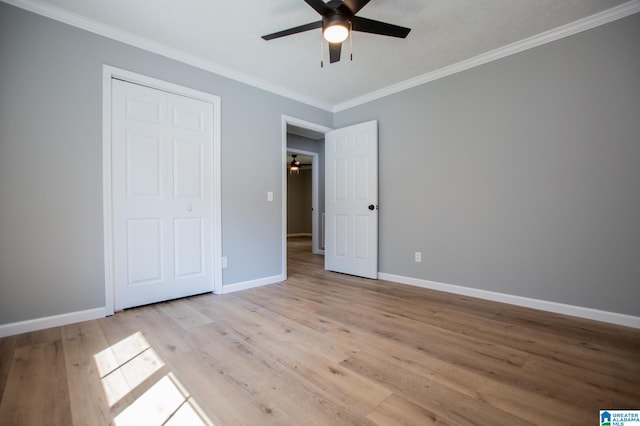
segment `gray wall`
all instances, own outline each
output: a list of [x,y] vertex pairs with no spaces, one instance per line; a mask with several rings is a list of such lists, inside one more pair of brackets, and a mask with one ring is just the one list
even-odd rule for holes
[[[389,273],[640,316],[640,166],[640,58],[637,48],[640,37],[640,14],[398,94],[335,115],[0,3],[0,324],[83,310],[104,306],[102,211],[102,64],[108,64],[221,96],[222,100],[222,212],[223,254],[229,258],[223,279],[226,285],[281,274],[282,192],[281,114],[336,128],[377,118],[380,131],[380,271]],[[413,263],[413,251],[423,251],[423,263]],[[245,168],[234,167],[237,157],[250,162]],[[274,191],[274,203],[266,202],[266,191]]]
[[[382,272],[627,314],[640,316],[640,50],[640,13],[629,17],[519,54],[336,114],[334,128],[373,119],[379,120],[380,216],[380,268]],[[414,263],[414,250],[423,252],[423,263]]]
[[[329,126],[333,121],[330,113],[48,19],[0,2],[0,324],[95,308],[104,306],[103,218],[102,205],[102,65],[107,64],[220,96],[222,100],[222,254],[228,257],[228,268],[223,271],[224,285],[282,274],[282,169],[281,130],[282,114]],[[235,167],[238,157],[250,163],[242,168]],[[274,203],[267,202],[267,191],[274,191]]]

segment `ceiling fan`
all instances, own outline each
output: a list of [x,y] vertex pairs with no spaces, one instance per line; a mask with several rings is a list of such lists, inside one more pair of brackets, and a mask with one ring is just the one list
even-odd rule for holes
[[298,174],[302,166],[312,166],[312,164],[301,163],[301,162],[297,160],[297,154],[292,154],[292,160],[289,165],[289,168],[290,174]]
[[330,64],[340,60],[342,43],[349,35],[351,31],[357,31],[401,38],[406,38],[411,29],[371,19],[355,16],[370,0],[330,0],[327,4],[322,0],[303,0],[322,16],[322,20],[298,26],[262,36],[263,40],[270,40],[318,28],[322,28],[324,38],[329,42]]

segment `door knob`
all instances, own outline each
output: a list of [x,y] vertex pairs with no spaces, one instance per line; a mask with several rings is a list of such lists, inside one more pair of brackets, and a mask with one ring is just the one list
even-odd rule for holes
[[375,208],[376,207],[372,204],[371,203],[368,207],[369,210],[373,211]]

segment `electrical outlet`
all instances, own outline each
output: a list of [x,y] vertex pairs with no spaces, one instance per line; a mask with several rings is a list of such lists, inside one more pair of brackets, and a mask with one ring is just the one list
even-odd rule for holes
[[273,192],[269,191],[267,194],[267,200],[268,202],[272,202],[273,200]]
[[224,255],[221,259],[222,269],[227,268],[227,257],[225,256]]
[[417,251],[415,253],[415,262],[420,263],[422,260],[422,253]]

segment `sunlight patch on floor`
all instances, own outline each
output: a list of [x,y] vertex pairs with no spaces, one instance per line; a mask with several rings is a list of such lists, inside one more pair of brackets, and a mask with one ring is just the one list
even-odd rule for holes
[[142,334],[138,332],[115,344],[94,356],[109,405],[112,407],[130,392],[145,381],[155,372],[164,366],[164,363]]
[[[164,362],[140,332],[137,332],[93,356],[95,361],[109,406],[113,409],[115,405],[165,366]],[[116,425],[213,425],[186,389],[178,380],[173,373],[169,372],[161,377],[134,401],[124,408],[114,419]]]
[[186,394],[182,386],[171,372],[163,377],[135,401],[121,412],[115,419],[115,424],[119,426],[150,425],[208,425],[190,402],[190,395]]

